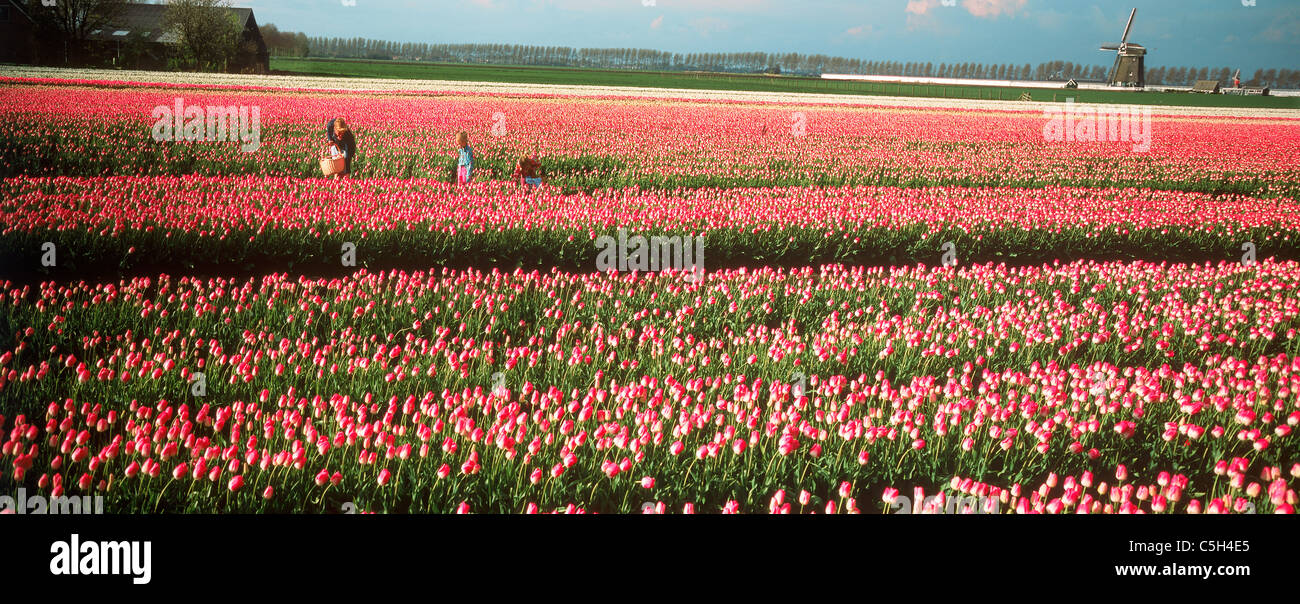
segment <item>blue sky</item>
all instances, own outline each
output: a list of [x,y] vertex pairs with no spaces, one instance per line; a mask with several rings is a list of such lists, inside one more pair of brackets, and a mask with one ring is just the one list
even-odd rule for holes
[[632,47],[684,52],[751,51],[817,53],[880,60],[950,62],[1035,63],[1056,59],[1109,66],[1114,56],[1096,49],[1102,42],[1118,42],[1131,7],[1139,8],[1130,39],[1149,48],[1148,65],[1238,67],[1247,75],[1258,68],[1300,68],[1300,0],[455,0],[349,0],[279,0],[233,0],[233,5],[254,7],[259,23],[275,23],[280,29],[317,35],[441,43],[475,42],[592,47]]

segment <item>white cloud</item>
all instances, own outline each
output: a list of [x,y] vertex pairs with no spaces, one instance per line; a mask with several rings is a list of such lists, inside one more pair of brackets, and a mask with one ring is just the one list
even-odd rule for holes
[[1300,17],[1294,14],[1289,14],[1273,20],[1267,28],[1258,34],[1257,38],[1267,42],[1292,44],[1300,42],[1300,34],[1297,30],[1300,26]]
[[[961,0],[961,5],[969,14],[982,18],[995,18],[1003,14],[1011,16],[1024,7],[1028,0]],[[928,15],[932,9],[954,6],[955,2],[945,3],[940,0],[908,0],[904,11],[910,15],[922,16]]]
[[844,33],[850,36],[857,37],[870,35],[873,31],[872,26],[868,25],[859,25],[854,27],[849,28]]
[[907,4],[905,8],[905,12],[916,15],[923,15],[927,14],[929,10],[939,4],[939,0],[908,0]]
[[969,13],[977,17],[986,18],[993,18],[1005,14],[1012,17],[1015,12],[1023,8],[1028,0],[963,0],[962,5]]
[[650,23],[650,29],[655,30],[659,29],[662,25],[665,18],[661,15],[655,19]]

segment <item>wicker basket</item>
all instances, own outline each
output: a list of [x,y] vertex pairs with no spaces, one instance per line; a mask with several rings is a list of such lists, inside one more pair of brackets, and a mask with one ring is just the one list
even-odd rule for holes
[[342,172],[346,169],[346,159],[341,156],[330,158],[321,158],[320,163],[321,169],[325,177],[329,177]]

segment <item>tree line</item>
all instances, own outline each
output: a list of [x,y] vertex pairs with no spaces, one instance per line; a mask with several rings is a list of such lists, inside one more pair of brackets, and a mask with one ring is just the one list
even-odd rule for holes
[[[422,61],[453,63],[670,71],[695,71],[785,74],[819,76],[824,73],[982,79],[1035,80],[1081,80],[1104,81],[1110,69],[1108,56],[1105,64],[1084,65],[1060,60],[1031,64],[995,64],[971,62],[952,63],[881,61],[814,54],[750,52],[718,53],[682,53],[630,48],[586,48],[509,44],[445,44],[385,41],[365,38],[311,37],[299,33],[281,32],[272,25],[263,27],[263,35],[273,56]],[[1216,80],[1225,86],[1230,84],[1234,71],[1230,68],[1156,66],[1146,70],[1146,82],[1152,85],[1192,85],[1197,80]],[[1300,87],[1300,70],[1282,69],[1259,69],[1253,75],[1243,74],[1243,84],[1291,88]]]

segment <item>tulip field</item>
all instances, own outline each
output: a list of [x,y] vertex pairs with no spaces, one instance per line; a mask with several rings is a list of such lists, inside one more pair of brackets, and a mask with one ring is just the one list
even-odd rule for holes
[[[295,89],[0,79],[0,489],[101,497],[108,513],[1295,513],[1300,474],[1300,118],[1153,115],[1148,152],[1125,143],[1045,141],[1042,113],[539,95],[327,92]],[[151,136],[154,107],[187,104],[260,108],[260,149],[246,153],[237,141],[161,141]],[[598,270],[599,239],[619,232],[702,239],[704,277],[694,281],[680,270]],[[317,174],[324,122],[340,113],[356,127],[355,177],[328,181]],[[475,182],[454,185],[455,134],[464,130],[476,151]],[[509,180],[519,156],[537,154],[546,183],[534,190]]]
[[[165,88],[144,85],[86,88],[67,81],[39,87],[16,87],[12,81],[0,101],[1,160],[9,175],[106,177],[110,175],[312,177],[319,174],[315,158],[324,144],[323,124],[335,115],[341,97],[359,138],[358,176],[365,178],[433,179],[454,182],[455,133],[469,131],[482,179],[508,179],[520,155],[533,152],[543,159],[548,183],[562,190],[786,187],[901,186],[1122,187],[1261,196],[1300,196],[1300,164],[1294,152],[1295,123],[1282,119],[1152,116],[1150,153],[1133,153],[1131,143],[1045,143],[1042,113],[958,112],[929,109],[874,110],[855,106],[701,102],[607,98],[463,96],[432,94],[329,94],[207,87]],[[154,142],[150,137],[153,108],[173,105],[179,98],[185,106],[260,107],[261,147],[254,153],[242,152],[239,145],[201,142]]]

